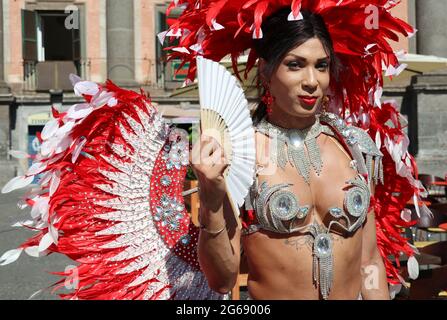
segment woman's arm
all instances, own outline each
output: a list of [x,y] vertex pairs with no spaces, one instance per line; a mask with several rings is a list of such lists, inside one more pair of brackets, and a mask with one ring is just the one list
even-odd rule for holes
[[224,201],[220,207],[213,209],[206,208],[201,206],[201,213],[200,222],[207,230],[214,231],[220,231],[226,224],[226,229],[218,234],[214,235],[202,229],[199,236],[198,251],[199,263],[208,280],[211,289],[220,293],[226,294],[233,288],[238,276],[240,260],[240,242],[241,232],[237,227],[232,210],[226,196]]
[[361,291],[363,299],[368,300],[389,300],[390,297],[385,268],[382,257],[377,246],[376,227],[374,213],[372,210],[368,215],[363,229],[362,250],[361,272],[362,276],[362,289]]
[[223,172],[228,165],[221,146],[215,139],[202,135],[199,142],[195,144],[190,155],[192,167],[199,181],[200,214],[199,219],[201,226],[198,245],[198,257],[201,268],[207,278],[210,288],[219,293],[226,294],[232,289],[236,281],[239,269],[240,253],[240,233],[227,197]]

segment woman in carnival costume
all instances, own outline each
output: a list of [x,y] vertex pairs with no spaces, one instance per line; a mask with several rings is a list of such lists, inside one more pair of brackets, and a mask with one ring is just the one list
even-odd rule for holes
[[[41,136],[42,149],[27,174],[13,179],[2,191],[9,191],[30,184],[36,174],[41,174],[38,187],[27,193],[20,205],[32,207],[32,219],[22,225],[38,230],[38,234],[14,250],[9,251],[2,256],[3,265],[15,261],[23,251],[36,257],[57,251],[77,261],[77,287],[63,298],[97,299],[225,299],[237,279],[242,247],[249,266],[248,290],[253,299],[384,299],[390,298],[389,286],[406,282],[399,273],[399,256],[402,252],[409,256],[409,274],[415,274],[414,250],[400,233],[400,228],[412,225],[404,206],[410,198],[418,199],[422,184],[413,178],[417,167],[407,151],[408,139],[404,134],[400,115],[393,104],[380,102],[384,71],[391,76],[402,70],[397,58],[387,41],[414,34],[413,28],[389,13],[398,1],[328,0],[277,1],[253,0],[181,1],[172,2],[167,13],[178,5],[185,10],[159,38],[177,41],[169,56],[190,63],[188,80],[194,80],[196,70],[195,59],[198,55],[217,61],[230,54],[237,75],[237,57],[248,51],[245,75],[257,64],[264,94],[253,116],[256,135],[256,174],[241,212],[242,230],[238,229],[225,194],[223,171],[227,167],[220,144],[203,134],[192,150],[193,167],[200,184],[200,229],[193,225],[185,208],[182,195],[183,182],[190,159],[187,134],[181,130],[167,127],[147,95],[121,89],[110,81],[101,85],[72,78],[76,93],[85,97],[87,103],[75,105],[63,114],[53,109],[54,120],[45,126]],[[65,278],[55,286],[64,286]],[[71,271],[60,275],[72,277]],[[216,163],[208,165],[210,157]]]

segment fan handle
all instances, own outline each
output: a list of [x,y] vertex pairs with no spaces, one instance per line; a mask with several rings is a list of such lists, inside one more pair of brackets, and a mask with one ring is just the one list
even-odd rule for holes
[[[228,195],[229,202],[231,206],[237,225],[238,229],[240,230],[242,229],[242,225],[240,221],[240,211],[239,211],[237,203],[235,203],[231,196],[227,185],[226,174],[224,174],[224,178],[226,191],[227,197]],[[228,170],[228,169],[229,168],[225,169]]]

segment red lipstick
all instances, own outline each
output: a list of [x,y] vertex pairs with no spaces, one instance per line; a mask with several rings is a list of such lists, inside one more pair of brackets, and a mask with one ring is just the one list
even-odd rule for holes
[[300,96],[298,97],[302,104],[304,104],[310,106],[314,106],[316,103],[318,99],[318,97],[304,96]]

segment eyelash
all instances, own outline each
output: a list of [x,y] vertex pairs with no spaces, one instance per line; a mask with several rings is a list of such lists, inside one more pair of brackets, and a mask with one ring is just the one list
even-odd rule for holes
[[[288,69],[295,69],[301,68],[301,67],[298,62],[292,62],[294,61],[290,62],[286,65],[290,68]],[[323,71],[325,71],[327,70],[329,66],[328,63],[321,63],[317,69],[323,69]]]

